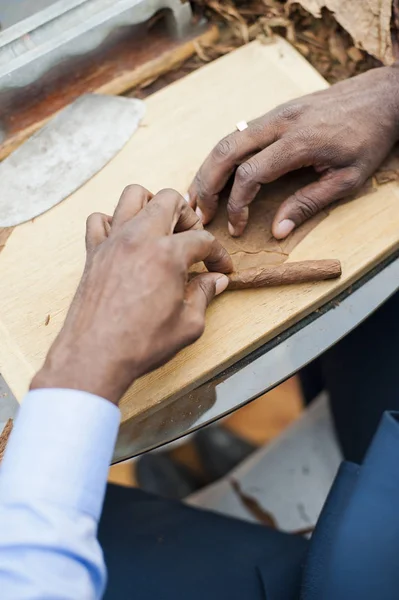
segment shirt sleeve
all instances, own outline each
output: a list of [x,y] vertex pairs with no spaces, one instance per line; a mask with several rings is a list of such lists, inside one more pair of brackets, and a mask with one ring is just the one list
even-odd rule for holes
[[90,394],[73,390],[45,389],[30,391],[23,402],[0,469],[0,583],[1,597],[11,600],[101,599],[105,587],[106,573],[101,550],[97,540],[97,527],[104,499],[108,470],[115,444],[120,418],[119,409],[106,400]]

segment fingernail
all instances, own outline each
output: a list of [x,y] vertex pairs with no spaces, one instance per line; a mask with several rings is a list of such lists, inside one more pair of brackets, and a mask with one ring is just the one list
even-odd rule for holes
[[230,235],[234,237],[237,235],[234,227],[229,221],[228,224],[228,230]]
[[228,277],[226,275],[222,275],[216,280],[215,287],[215,294],[216,296],[222,293],[227,288],[229,281]]
[[282,239],[288,236],[292,231],[295,227],[295,223],[290,219],[285,219],[280,222],[279,222],[275,228],[275,237],[279,239]]
[[188,192],[183,195],[184,200],[188,203],[190,201],[190,197]]
[[198,217],[199,217],[202,223],[204,221],[204,217],[201,209],[197,206],[196,211],[195,211]]

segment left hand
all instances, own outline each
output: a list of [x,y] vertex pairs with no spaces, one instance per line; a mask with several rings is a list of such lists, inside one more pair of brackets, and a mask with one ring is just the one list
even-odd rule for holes
[[399,63],[394,66],[377,68],[332,86],[328,89],[287,102],[248,124],[248,128],[243,131],[236,131],[220,141],[202,165],[189,191],[191,206],[200,210],[205,225],[215,216],[220,193],[233,173],[234,179],[227,206],[230,233],[236,237],[242,234],[248,221],[249,207],[262,185],[272,182],[288,172],[311,165],[320,175],[319,180],[299,190],[283,202],[274,219],[272,233],[278,239],[283,239],[297,226],[333,202],[356,191],[379,166],[399,137]]

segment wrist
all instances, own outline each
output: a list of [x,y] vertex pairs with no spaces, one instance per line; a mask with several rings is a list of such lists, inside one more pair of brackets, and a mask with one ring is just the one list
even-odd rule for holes
[[123,374],[120,369],[106,361],[101,360],[101,356],[92,353],[82,352],[74,352],[60,344],[50,350],[43,366],[34,377],[30,386],[30,390],[51,388],[60,389],[72,389],[87,392],[103,398],[117,405],[128,388],[132,384],[134,379],[131,374]]

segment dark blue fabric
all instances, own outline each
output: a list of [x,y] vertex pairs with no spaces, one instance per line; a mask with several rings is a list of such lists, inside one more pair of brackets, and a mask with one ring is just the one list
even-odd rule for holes
[[292,536],[209,512],[194,509],[178,502],[156,497],[138,490],[109,486],[99,531],[99,537],[104,553],[110,579],[104,600],[298,600],[300,584],[308,543],[304,538]]
[[328,496],[318,521],[316,529],[313,534],[308,554],[306,567],[303,578],[301,598],[308,600],[319,600],[325,591],[326,581],[326,574],[329,570],[329,566],[331,562],[331,556],[336,543],[336,533],[345,510],[350,501],[359,475],[360,467],[352,463],[342,463],[334,483]]
[[300,597],[304,600],[396,600],[399,596],[399,425],[397,413],[385,413],[377,433],[367,453],[362,466],[346,463],[342,465],[326,502],[310,544],[305,539],[189,507],[177,502],[152,496],[141,491],[109,486],[99,532],[109,573],[109,583],[105,600],[203,600],[295,600]]
[[357,474],[357,481],[352,484],[352,489],[341,516],[337,522],[328,563],[325,570],[325,581],[322,592],[316,597],[321,600],[344,600],[358,598],[365,600],[396,600],[399,596],[399,426],[397,413],[385,413],[376,435]]

